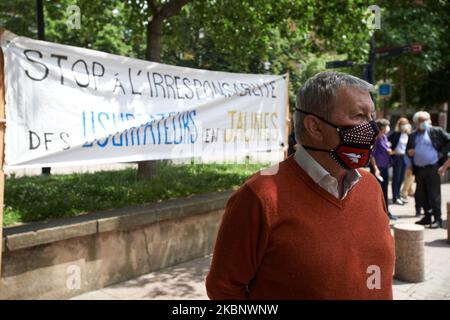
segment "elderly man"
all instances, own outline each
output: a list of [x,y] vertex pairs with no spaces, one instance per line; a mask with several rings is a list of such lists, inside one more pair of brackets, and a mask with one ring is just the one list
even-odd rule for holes
[[296,153],[266,172],[256,173],[240,187],[228,201],[216,242],[210,271],[206,279],[207,294],[212,299],[391,299],[394,256],[387,212],[381,189],[375,178],[365,170],[357,169],[367,165],[378,131],[372,117],[374,107],[370,94],[373,88],[369,83],[350,75],[334,72],[322,72],[308,80],[298,94],[295,121],[296,138],[298,145]]
[[[424,208],[425,214],[424,218],[416,222],[416,224],[424,225],[428,225],[432,228],[442,227],[441,210],[441,201],[440,178],[438,173],[439,165],[444,163],[450,150],[450,135],[441,128],[431,126],[431,122],[430,113],[423,111],[419,111],[413,117],[416,128],[409,137],[407,145],[407,155],[412,158],[413,170],[416,177],[416,198]],[[433,222],[431,216],[435,216]]]

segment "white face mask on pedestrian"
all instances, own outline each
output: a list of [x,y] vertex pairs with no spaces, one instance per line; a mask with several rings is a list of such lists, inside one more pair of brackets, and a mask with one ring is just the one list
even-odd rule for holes
[[411,125],[409,124],[404,124],[400,125],[400,130],[403,132],[407,132],[411,130]]
[[430,125],[429,120],[428,120],[421,122],[419,125],[420,130],[425,131],[430,128]]

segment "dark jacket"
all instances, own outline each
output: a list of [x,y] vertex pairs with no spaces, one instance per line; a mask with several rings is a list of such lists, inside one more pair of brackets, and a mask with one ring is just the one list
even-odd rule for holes
[[400,139],[401,133],[402,132],[392,131],[393,132],[389,133],[388,137],[387,137],[389,141],[391,144],[391,149],[394,150],[395,150]]
[[[440,127],[433,127],[428,128],[428,131],[433,147],[438,151],[439,165],[442,165],[447,159],[447,155],[450,151],[450,134],[445,131]],[[407,150],[411,149],[415,149],[415,139],[417,134],[417,130],[414,130],[409,136],[407,146]],[[415,172],[414,164],[413,166],[413,172]],[[414,157],[409,157],[412,158]]]

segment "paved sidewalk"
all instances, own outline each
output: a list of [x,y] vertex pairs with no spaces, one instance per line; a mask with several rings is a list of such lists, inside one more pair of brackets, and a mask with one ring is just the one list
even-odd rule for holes
[[[421,283],[414,284],[402,282],[394,279],[394,299],[443,299],[450,300],[450,245],[447,241],[447,212],[446,204],[450,199],[450,184],[443,184],[441,189],[442,195],[442,217],[444,221],[444,228],[438,229],[425,229],[425,273],[426,281]],[[395,223],[413,223],[419,219],[411,216],[415,213],[413,198],[409,198],[409,202],[406,206],[391,205],[390,208],[393,213],[400,217]]]
[[[99,290],[86,293],[76,297],[74,299],[183,299],[207,299],[204,283],[204,279],[209,269],[211,256],[193,260],[179,265],[146,275]],[[414,284],[394,280],[394,299],[445,299],[450,300],[450,245],[446,241],[447,237],[446,222],[447,218],[446,211],[446,202],[450,200],[450,184],[443,184],[442,189],[442,208],[444,223],[444,229],[425,229],[425,250],[426,282]],[[395,223],[414,223],[417,219],[414,215],[414,199],[410,198],[409,204],[403,206],[391,205],[391,212],[400,217]]]

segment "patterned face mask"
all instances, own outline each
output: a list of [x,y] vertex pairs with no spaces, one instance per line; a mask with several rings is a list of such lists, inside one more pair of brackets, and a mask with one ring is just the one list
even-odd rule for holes
[[334,148],[329,150],[316,148],[303,145],[304,148],[310,150],[328,152],[333,159],[344,169],[355,169],[367,166],[370,160],[376,138],[379,132],[374,120],[355,126],[345,126],[339,127],[317,115],[296,108],[297,111],[308,115],[312,115],[336,129],[340,138],[340,143]]

